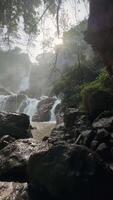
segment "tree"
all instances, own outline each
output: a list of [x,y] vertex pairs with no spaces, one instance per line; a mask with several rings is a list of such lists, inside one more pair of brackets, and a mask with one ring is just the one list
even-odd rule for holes
[[[58,14],[59,16],[59,11],[62,3],[67,0],[0,0],[0,26],[2,31],[5,27],[7,30],[7,34],[9,34],[13,32],[13,31],[17,31],[19,22],[22,20],[23,20],[25,32],[29,34],[33,32],[34,33],[36,33],[37,29],[37,24],[40,19],[41,21],[41,19],[47,10],[49,10],[51,14],[56,14],[57,26],[57,31],[59,32],[58,27],[59,19]],[[40,6],[44,6],[45,9],[41,16],[40,15]],[[81,0],[77,1],[77,0],[74,1],[81,2],[79,1],[83,1]],[[86,0],[82,0],[84,1],[86,1]]]

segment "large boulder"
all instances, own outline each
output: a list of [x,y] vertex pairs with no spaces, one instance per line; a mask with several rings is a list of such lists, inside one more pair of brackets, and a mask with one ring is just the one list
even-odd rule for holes
[[3,137],[5,135],[9,135],[17,139],[26,138],[32,137],[29,127],[30,127],[30,123],[29,118],[28,116],[24,114],[10,113],[5,113],[1,112],[0,115],[0,137]]
[[89,0],[90,6],[90,12],[88,23],[88,27],[86,39],[92,46],[92,47],[98,51],[100,55],[103,59],[105,64],[106,64],[108,72],[109,72],[110,76],[113,76],[113,36],[113,1],[111,0],[91,0],[90,2]]
[[92,114],[92,118],[96,118],[99,114],[105,111],[109,111],[112,110],[113,106],[113,94],[111,92],[98,89],[94,90],[96,89],[92,89],[88,91],[87,91],[83,98],[84,107],[86,111],[87,112],[91,114]]
[[27,190],[26,192],[27,185],[26,183],[22,183],[8,182],[0,182],[0,200],[30,200],[28,197]]
[[28,164],[29,181],[29,185],[32,191],[36,192],[37,194],[42,192],[42,194],[46,194],[46,199],[50,199],[50,197],[53,199],[58,199],[62,200],[67,199],[75,199],[80,200],[84,199],[91,200],[109,199],[112,192],[113,196],[112,188],[113,180],[111,182],[111,174],[107,173],[97,155],[91,152],[90,150],[83,146],[75,145],[71,145],[67,146],[67,145],[60,144],[52,147],[48,150],[38,152],[30,156]]
[[99,119],[99,121],[97,117],[97,120],[94,121],[92,125],[94,127],[92,128],[100,129],[104,128],[110,131],[113,131],[113,116],[109,117],[105,117]]
[[47,121],[49,121],[51,117],[51,110],[56,99],[57,98],[51,97],[47,97],[49,98],[46,98],[40,101],[37,108],[37,114],[36,112],[32,119],[32,121],[42,122]]
[[76,118],[77,119],[79,112],[79,110],[74,108],[70,108],[66,109],[66,110],[64,114],[64,121],[66,128],[72,127],[75,123]]
[[11,143],[15,141],[15,138],[12,137],[8,135],[4,135],[1,139],[0,137],[0,151],[2,149]]
[[3,181],[17,181],[26,182],[27,180],[27,174],[26,169],[27,163],[31,153],[35,152],[35,151],[40,149],[41,148],[45,146],[40,143],[37,143],[33,140],[35,139],[23,139],[25,140],[19,139],[21,140],[16,140],[16,141],[10,144],[4,148],[0,151],[0,180]]
[[73,108],[68,108],[64,113],[64,122],[66,129],[73,129],[73,127],[80,128],[81,126],[81,129],[87,129],[89,125],[88,117],[85,112],[79,111],[79,109]]

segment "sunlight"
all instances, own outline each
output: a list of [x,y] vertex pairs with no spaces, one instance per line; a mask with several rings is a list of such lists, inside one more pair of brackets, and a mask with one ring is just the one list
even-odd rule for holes
[[64,44],[63,43],[63,42],[62,38],[55,38],[53,42],[54,47],[55,46]]

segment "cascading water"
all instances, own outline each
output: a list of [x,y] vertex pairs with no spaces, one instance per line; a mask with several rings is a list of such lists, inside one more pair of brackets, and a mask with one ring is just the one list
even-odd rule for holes
[[[23,78],[20,84],[20,85],[19,89],[18,94],[12,94],[11,92],[11,95],[0,95],[0,111],[3,112],[14,112],[28,114],[26,115],[30,116],[30,120],[32,121],[32,117],[36,114],[38,114],[38,106],[39,102],[50,98],[50,97],[44,95],[39,98],[41,99],[30,98],[23,94],[21,93],[24,92],[24,94],[26,90],[29,89],[31,69],[32,70],[30,65],[28,72]],[[56,107],[61,101],[55,97],[52,98],[56,98],[55,102],[50,112],[51,112],[51,115],[50,122],[54,122],[56,121],[55,112]],[[48,111],[49,113],[49,110]]]
[[[26,115],[30,116],[30,120],[32,121],[32,117],[33,117],[35,113],[38,113],[38,106],[39,102],[44,100],[44,99],[48,98],[47,96],[43,96],[39,98],[41,99],[29,98],[26,96],[25,95],[21,96],[23,98],[20,103],[19,101],[18,103],[20,96],[19,94],[17,95],[0,95],[0,112],[14,112],[28,114]],[[57,98],[51,110],[51,117],[50,122],[54,122],[56,121],[55,112],[56,106],[60,103],[62,102],[58,99]]]
[[56,99],[56,100],[51,110],[51,117],[50,121],[53,122],[55,122],[56,121],[55,110],[57,106],[57,105],[61,103],[61,100],[60,99]]
[[9,94],[8,96],[2,95],[0,95],[0,109],[1,113],[3,111],[5,111],[7,99],[9,98]]
[[28,98],[24,101],[23,101],[17,111],[19,113],[23,113],[28,115],[29,117],[30,115],[30,120],[32,120],[33,115],[37,112],[38,102],[39,104],[40,100],[29,98]]

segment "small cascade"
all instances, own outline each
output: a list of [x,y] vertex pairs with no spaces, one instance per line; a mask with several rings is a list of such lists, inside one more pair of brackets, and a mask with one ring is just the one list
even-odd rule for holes
[[4,95],[0,95],[0,110],[1,112],[5,111],[7,101],[10,95],[6,96]]
[[51,117],[50,122],[56,122],[55,110],[57,105],[61,103],[61,100],[60,99],[56,99],[56,100],[51,110]]
[[[39,98],[41,99],[30,98],[25,95],[17,94],[18,95],[15,94],[11,95],[0,95],[0,112],[14,112],[28,114],[26,115],[30,116],[30,120],[32,121],[32,117],[37,113],[38,115],[38,106],[39,102],[43,101],[43,100],[48,98],[47,96],[43,96]],[[57,99],[56,99],[54,104],[51,110],[51,118],[49,122],[54,122],[56,121],[55,112],[56,107],[60,102],[61,104],[61,100]]]
[[23,113],[28,115],[29,117],[30,115],[30,120],[31,120],[33,116],[37,111],[38,103],[41,101],[39,100],[30,98],[26,98],[26,100],[21,103],[17,111],[19,113]]
[[38,104],[40,101],[40,100],[28,98],[27,101],[27,105],[24,110],[23,113],[29,115],[30,117],[31,120],[33,116],[37,111]]

